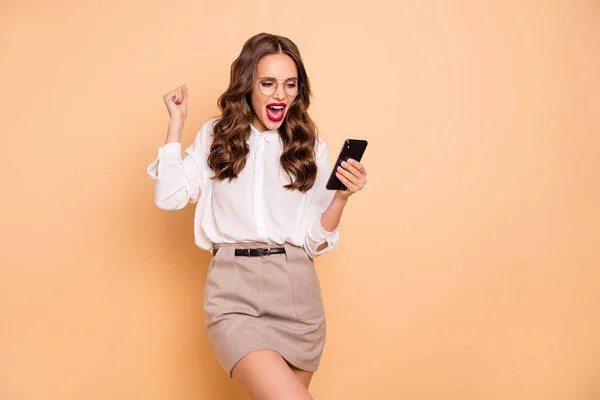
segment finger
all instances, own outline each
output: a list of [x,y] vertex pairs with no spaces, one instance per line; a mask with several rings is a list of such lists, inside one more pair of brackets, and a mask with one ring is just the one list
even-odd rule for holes
[[183,85],[182,88],[183,98],[185,99],[187,98],[188,90],[186,85]]
[[337,167],[337,172],[341,174],[344,178],[349,179],[347,180],[353,183],[353,184],[357,184],[358,182],[358,178],[348,171],[341,167]]
[[182,96],[181,89],[179,88],[176,90],[175,99],[176,104],[178,104],[180,103],[182,99]]
[[341,165],[345,170],[349,171],[353,175],[360,179],[362,176],[363,175],[359,170],[349,163],[345,161],[344,160],[341,164]]
[[347,179],[355,184],[356,184],[359,182],[359,178],[360,177],[356,176],[349,171],[345,169],[340,166],[340,167],[337,168],[338,172],[340,173],[347,178]]
[[336,175],[342,184],[351,192],[355,192],[357,189],[356,185],[355,185],[339,172],[336,172]]
[[170,97],[176,93],[177,89],[175,89],[171,91],[166,94],[165,97]]
[[357,191],[365,187],[367,181],[365,176],[363,174],[356,170],[358,174],[359,175],[354,175],[349,171],[346,170],[341,167],[338,167],[338,172],[354,185]]
[[363,165],[359,162],[355,160],[351,159],[348,159],[348,163],[354,167],[366,176],[367,174],[367,172]]

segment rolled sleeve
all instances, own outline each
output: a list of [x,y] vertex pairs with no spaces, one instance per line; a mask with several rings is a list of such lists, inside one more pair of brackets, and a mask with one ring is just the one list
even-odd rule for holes
[[182,157],[181,146],[179,142],[168,143],[159,148],[157,157],[147,168],[148,175],[155,181],[154,200],[158,208],[165,210],[177,210],[183,208],[189,203],[193,204],[197,202],[201,193],[201,187],[207,168],[207,150],[209,131],[208,123],[206,123],[197,134],[194,141],[185,151],[186,156]]
[[159,171],[168,168],[170,164],[172,166],[182,162],[181,149],[181,142],[172,142],[164,145],[158,149],[158,155],[156,159],[147,167],[147,172],[150,177],[154,180],[158,180]]
[[[310,225],[306,232],[305,249],[310,257],[314,258],[318,256],[332,251],[339,239],[339,231],[337,227],[334,231],[330,232],[327,231],[322,227],[321,220],[322,213],[319,213],[318,219]],[[324,249],[317,251],[318,247],[324,243],[328,243]]]

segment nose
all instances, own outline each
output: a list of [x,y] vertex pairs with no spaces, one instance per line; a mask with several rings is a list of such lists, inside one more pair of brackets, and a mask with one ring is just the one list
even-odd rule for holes
[[278,100],[282,100],[285,98],[285,94],[284,85],[278,85],[274,94],[273,95],[274,98]]

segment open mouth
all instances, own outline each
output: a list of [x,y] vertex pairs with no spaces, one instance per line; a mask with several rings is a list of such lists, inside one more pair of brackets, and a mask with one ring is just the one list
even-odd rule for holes
[[286,105],[285,103],[273,103],[266,106],[267,117],[274,122],[278,122],[282,120],[283,118]]

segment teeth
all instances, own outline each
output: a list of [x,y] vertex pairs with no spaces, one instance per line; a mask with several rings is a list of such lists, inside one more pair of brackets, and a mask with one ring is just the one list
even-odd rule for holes
[[269,106],[269,108],[276,109],[276,110],[280,110],[284,108],[284,106]]

